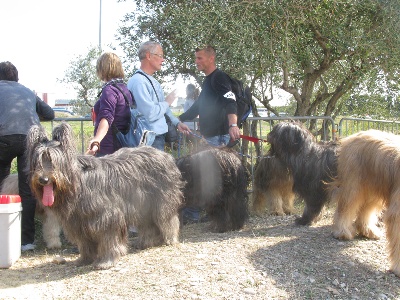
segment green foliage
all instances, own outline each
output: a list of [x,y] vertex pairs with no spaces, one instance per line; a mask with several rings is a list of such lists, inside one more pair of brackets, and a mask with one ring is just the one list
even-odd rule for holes
[[342,111],[345,115],[349,116],[362,117],[368,116],[374,119],[385,119],[398,120],[400,116],[400,105],[399,100],[393,98],[389,96],[385,97],[378,95],[353,95],[345,101],[345,106]]
[[100,50],[94,46],[93,48],[89,49],[87,54],[78,56],[75,60],[71,61],[69,69],[65,71],[64,79],[60,80],[63,83],[72,85],[77,93],[77,99],[70,104],[74,107],[74,113],[83,116],[90,113],[90,109],[96,101],[98,92],[101,86],[101,83],[96,74],[96,63],[97,59],[100,55]]
[[385,92],[397,98],[398,88],[398,69],[400,65],[400,38],[398,33],[400,28],[400,6],[398,0],[381,1],[377,0],[326,0],[322,1],[308,0],[292,0],[276,1],[266,0],[238,1],[234,0],[220,1],[196,0],[197,1],[135,0],[137,10],[127,15],[124,24],[119,30],[121,45],[128,57],[135,57],[139,44],[146,39],[161,41],[167,58],[165,71],[160,76],[161,80],[167,75],[173,78],[180,74],[202,81],[202,75],[197,72],[194,63],[194,49],[200,45],[211,44],[217,48],[219,67],[233,76],[243,79],[251,86],[254,97],[271,110],[270,102],[273,98],[277,87],[291,93],[296,104],[295,115],[313,115],[317,114],[330,115],[342,107],[342,102],[352,94],[362,91],[358,87],[362,85],[371,93],[379,86],[385,85]]

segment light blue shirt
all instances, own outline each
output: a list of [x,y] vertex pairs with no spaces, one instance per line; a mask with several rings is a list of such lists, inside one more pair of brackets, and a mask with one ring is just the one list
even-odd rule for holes
[[[152,131],[154,131],[158,135],[166,133],[168,129],[164,115],[165,113],[171,118],[172,122],[175,126],[180,122],[178,118],[174,117],[169,107],[169,105],[165,100],[164,94],[160,83],[153,77],[147,74],[142,70],[139,69],[129,80],[127,85],[129,90],[132,92],[137,105],[137,109],[149,122]],[[154,87],[154,90],[149,80],[144,76],[137,73],[139,71],[146,74],[146,75],[151,81]]]

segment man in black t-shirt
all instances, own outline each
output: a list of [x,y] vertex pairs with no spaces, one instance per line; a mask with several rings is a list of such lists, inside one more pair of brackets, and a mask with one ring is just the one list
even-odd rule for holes
[[227,74],[217,68],[215,63],[216,53],[215,49],[211,46],[207,46],[203,48],[197,48],[195,54],[196,60],[195,60],[198,70],[203,72],[206,76],[202,86],[202,89],[198,99],[189,110],[179,116],[180,121],[191,120],[199,115],[199,120],[200,132],[209,144],[216,146],[227,145],[230,140],[234,141],[240,138],[240,132],[237,126],[237,114],[236,99],[234,93],[232,92],[230,80]]
[[[240,138],[240,132],[237,123],[237,112],[236,99],[231,87],[230,79],[227,74],[217,68],[215,63],[216,53],[214,48],[210,46],[202,48],[197,48],[195,54],[197,69],[205,74],[206,77],[202,85],[202,90],[196,102],[184,113],[179,116],[180,121],[187,121],[199,116],[199,125],[201,134],[206,140],[208,144],[215,146],[220,146],[227,145],[230,140],[235,141]],[[200,217],[200,207],[188,206],[183,209],[183,224],[197,222],[201,222]]]

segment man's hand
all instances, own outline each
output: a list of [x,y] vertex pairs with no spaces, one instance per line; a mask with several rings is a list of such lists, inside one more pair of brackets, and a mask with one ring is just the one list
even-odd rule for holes
[[190,134],[191,132],[190,128],[185,124],[183,122],[179,122],[177,126],[177,129],[181,132],[186,135]]
[[231,140],[235,141],[239,139],[240,139],[240,131],[238,127],[236,126],[230,126],[229,129],[229,135],[230,133]]

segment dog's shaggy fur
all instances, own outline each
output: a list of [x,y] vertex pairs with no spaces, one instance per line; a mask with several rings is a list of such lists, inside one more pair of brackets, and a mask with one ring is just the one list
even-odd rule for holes
[[181,172],[183,178],[187,183],[184,189],[184,193],[185,203],[190,206],[194,205],[204,209],[211,221],[211,229],[218,232],[225,232],[231,230],[238,230],[242,228],[248,217],[248,199],[247,188],[249,176],[239,157],[235,152],[225,148],[207,148],[188,156],[180,158],[176,161],[177,165]]
[[[43,238],[46,244],[46,248],[52,249],[61,248],[62,245],[60,237],[61,229],[61,225],[53,211],[47,207],[42,206],[38,200],[37,202],[35,216],[42,220],[42,228]],[[1,189],[0,194],[5,195],[15,195],[19,194],[18,183],[18,174],[11,174],[4,179]]]
[[318,218],[324,205],[330,200],[330,194],[325,183],[331,182],[336,175],[336,155],[337,145],[334,143],[316,143],[313,135],[299,123],[292,122],[290,123],[280,123],[276,125],[268,135],[267,139],[271,146],[270,153],[280,159],[288,168],[293,177],[294,184],[293,191],[305,201],[305,207],[302,216],[296,219],[296,223],[300,225],[309,225]]
[[378,217],[385,207],[384,219],[386,227],[386,234],[389,246],[389,256],[391,264],[391,270],[400,277],[400,136],[375,130],[369,130],[352,135],[341,140],[338,156],[338,174],[336,180],[331,183],[333,190],[333,196],[337,201],[337,209],[334,217],[333,234],[336,238],[350,240],[354,238],[356,234],[372,239],[378,239],[380,235],[377,225]]
[[178,242],[179,228],[179,217],[178,212],[183,200],[181,175],[172,156],[168,154],[151,147],[123,148],[113,154],[98,158],[91,156],[77,155],[71,126],[66,123],[62,123],[53,129],[53,140],[48,140],[42,127],[34,126],[29,130],[27,146],[30,170],[30,181],[32,189],[37,199],[41,199],[57,216],[61,222],[63,230],[69,240],[78,246],[80,257],[77,261],[77,265],[93,264],[94,268],[105,269],[114,265],[120,256],[127,253],[127,227],[133,224],[137,227],[139,239],[138,246],[144,248],[166,244],[174,244]]
[[294,206],[295,194],[293,191],[293,178],[287,166],[279,159],[273,156],[267,155],[261,159],[254,174],[254,179],[252,201],[252,211],[258,215],[262,215],[267,208],[269,214],[282,216],[288,214],[294,214]]

